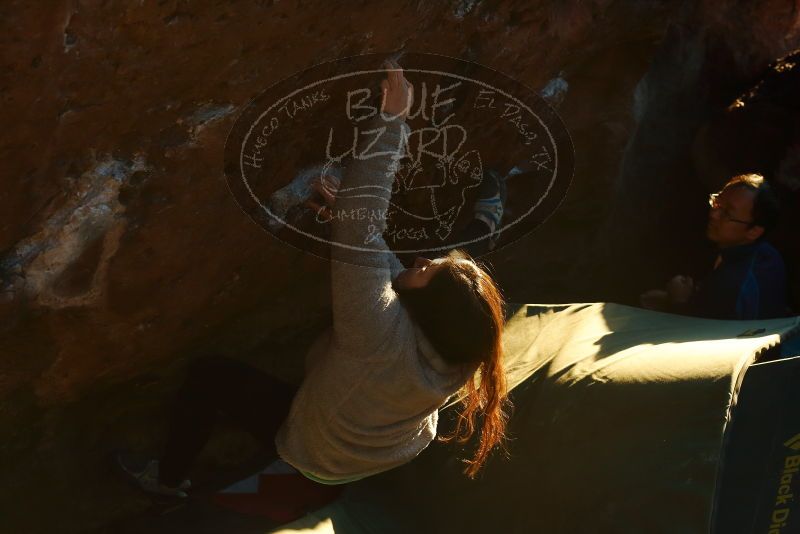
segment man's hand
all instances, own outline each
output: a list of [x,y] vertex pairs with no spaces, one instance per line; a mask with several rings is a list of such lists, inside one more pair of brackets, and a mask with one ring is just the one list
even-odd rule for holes
[[393,117],[406,118],[414,101],[414,93],[413,86],[407,81],[399,64],[393,60],[388,60],[384,63],[383,67],[388,70],[386,79],[381,82],[382,94],[381,113]]
[[670,280],[667,285],[666,290],[668,294],[670,302],[674,304],[684,304],[688,302],[694,291],[694,281],[690,276],[677,275]]

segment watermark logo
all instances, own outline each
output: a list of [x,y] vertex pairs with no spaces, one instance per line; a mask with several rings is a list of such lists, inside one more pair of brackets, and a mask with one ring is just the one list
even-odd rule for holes
[[[330,257],[332,246],[375,252],[375,229],[388,251],[401,255],[437,254],[456,247],[467,248],[476,255],[510,244],[540,225],[554,212],[566,194],[574,167],[572,143],[563,122],[539,94],[513,79],[481,65],[444,56],[408,53],[399,59],[405,78],[414,86],[414,100],[405,122],[409,126],[395,155],[383,171],[391,185],[382,192],[378,181],[353,187],[347,175],[379,139],[373,124],[381,109],[381,81],[387,78],[383,55],[373,54],[351,57],[317,65],[277,83],[255,98],[239,116],[228,138],[225,150],[225,171],[229,187],[243,209],[257,223],[283,241],[322,257]],[[344,223],[371,229],[363,243],[337,239],[336,226]],[[499,219],[499,224],[477,224],[476,220]],[[325,194],[320,194],[319,184],[326,184]]]

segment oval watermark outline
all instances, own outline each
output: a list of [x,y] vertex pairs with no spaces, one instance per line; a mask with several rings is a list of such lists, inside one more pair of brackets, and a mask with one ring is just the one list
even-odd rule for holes
[[[285,221],[272,212],[253,191],[245,175],[243,157],[245,147],[253,131],[266,115],[276,107],[300,93],[322,84],[356,76],[386,73],[388,69],[357,70],[318,80],[293,91],[277,100],[257,117],[251,124],[241,143],[238,165],[240,178],[251,198],[267,216],[277,221],[297,234],[321,243],[361,252],[404,254],[411,254],[444,251],[485,240],[492,235],[499,236],[527,218],[547,199],[559,176],[559,146],[550,129],[540,116],[518,98],[507,92],[482,81],[473,78],[438,70],[407,68],[403,67],[403,72],[439,75],[467,82],[494,91],[515,102],[533,116],[546,133],[553,149],[554,163],[553,170],[547,188],[534,205],[512,222],[504,223],[500,229],[472,239],[446,245],[416,249],[375,249],[344,244],[306,232]],[[501,72],[476,62],[439,54],[425,53],[414,53],[419,56],[430,56],[450,60],[457,63],[468,64],[496,73],[528,90],[562,125],[568,150],[574,147],[570,136],[563,121],[553,108],[536,92],[521,82]],[[257,101],[269,92],[288,80],[322,66],[355,59],[383,55],[389,58],[392,54],[369,53],[354,55],[315,64],[273,84],[251,100],[237,119],[235,123],[245,116]],[[563,201],[563,196],[553,208],[531,232],[548,219]],[[573,163],[568,176],[563,178],[571,183],[574,171]],[[248,211],[237,201],[249,216]]]
[[[402,250],[395,249],[383,250],[352,246],[325,239],[300,229],[283,220],[268,209],[253,192],[242,171],[242,179],[253,200],[271,217],[277,220],[298,234],[311,238],[320,242],[362,252],[401,253],[408,253],[431,252],[447,250],[486,239],[489,235],[483,235],[468,241],[463,241],[450,245],[433,248]],[[492,89],[518,103],[533,116],[547,133],[554,149],[554,168],[548,187],[537,203],[522,215],[512,222],[504,224],[496,233],[498,235],[522,221],[546,199],[555,182],[558,169],[558,146],[549,129],[540,118],[530,108],[515,97],[484,82],[478,81],[478,85]],[[253,130],[261,121],[274,107],[298,93],[314,87],[319,84],[359,75],[375,74],[386,72],[385,68],[367,71],[357,71],[319,80],[294,91],[276,102],[261,114],[253,123],[242,142],[242,147],[246,144]],[[413,72],[443,75],[474,83],[476,80],[458,75],[437,71],[432,71],[424,69],[404,69],[404,72]],[[240,169],[243,169],[243,157],[244,149],[240,153]]]

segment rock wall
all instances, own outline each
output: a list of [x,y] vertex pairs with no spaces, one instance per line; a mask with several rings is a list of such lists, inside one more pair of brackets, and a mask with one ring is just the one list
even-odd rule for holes
[[[797,11],[791,2],[765,2],[752,9],[739,2],[567,1],[478,0],[347,3],[257,0],[229,2],[55,0],[45,3],[17,1],[0,4],[0,98],[2,173],[0,241],[0,465],[8,466],[0,484],[0,530],[12,532],[76,532],[99,527],[142,510],[148,505],[107,473],[102,456],[117,444],[157,451],[162,436],[166,407],[187,360],[212,351],[245,358],[287,378],[298,379],[301,349],[325,323],[329,314],[327,264],[273,239],[248,219],[230,195],[221,169],[225,137],[238,112],[265,87],[303,68],[346,55],[402,49],[443,54],[483,63],[552,96],[572,135],[577,157],[572,188],[559,211],[540,229],[491,258],[509,300],[534,302],[621,299],[629,287],[609,265],[635,265],[644,254],[653,268],[651,228],[683,208],[684,198],[663,191],[701,192],[702,187],[688,165],[689,141],[702,120],[794,41]],[[233,462],[252,451],[246,441],[220,438],[200,464]],[[687,218],[661,233],[672,238],[691,229]]]

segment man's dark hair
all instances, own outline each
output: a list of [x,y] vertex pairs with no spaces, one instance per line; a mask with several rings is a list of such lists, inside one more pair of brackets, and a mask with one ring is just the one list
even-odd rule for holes
[[772,230],[777,224],[780,218],[780,207],[778,199],[773,190],[769,184],[762,175],[756,174],[742,174],[734,177],[729,180],[722,190],[732,187],[736,187],[750,190],[756,193],[753,206],[752,214],[753,222],[750,226],[759,226],[763,227],[766,233]]

